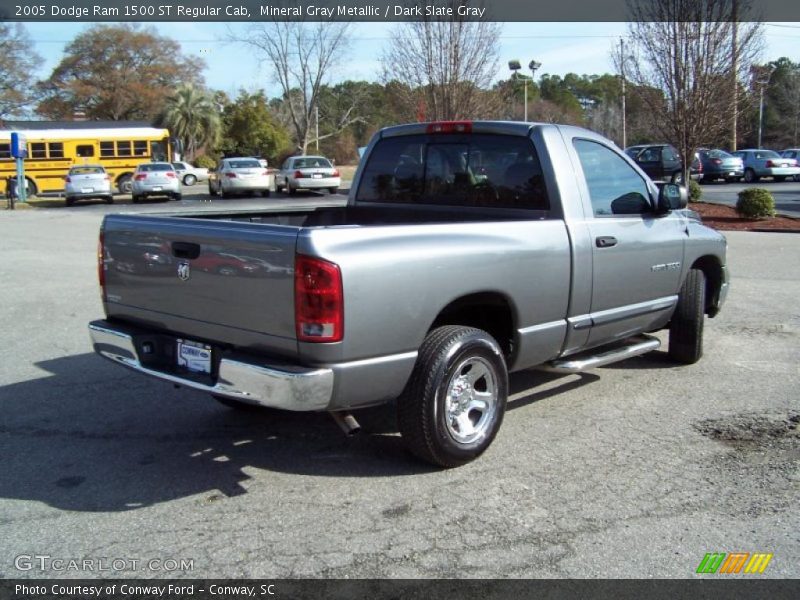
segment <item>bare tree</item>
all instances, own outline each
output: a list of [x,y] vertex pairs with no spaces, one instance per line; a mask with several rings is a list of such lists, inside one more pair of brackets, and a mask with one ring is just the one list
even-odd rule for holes
[[[408,95],[404,100],[411,117],[421,120],[453,120],[467,118],[486,118],[500,112],[500,94],[489,91],[498,68],[498,51],[501,26],[495,22],[470,21],[457,16],[445,21],[423,20],[401,24],[394,32],[390,44],[381,57],[384,81],[396,81],[404,85]],[[457,0],[451,0],[447,3],[456,15],[456,7],[462,3]]]
[[41,57],[33,50],[33,44],[23,26],[19,23],[13,24],[0,22],[0,119],[10,116],[24,113],[27,106],[36,100],[35,79],[35,73],[42,62]]
[[[320,87],[327,82],[338,61],[342,60],[348,45],[349,22],[326,22],[312,23],[300,21],[277,21],[260,23],[251,27],[245,37],[230,36],[233,40],[256,50],[270,67],[283,92],[281,112],[287,116],[298,147],[305,154],[309,143],[316,141],[313,133],[316,123]],[[352,111],[334,125],[339,132],[357,120]]]
[[[631,18],[628,26],[631,55],[615,56],[616,67],[634,84],[631,91],[657,89],[661,94],[644,93],[641,100],[651,113],[660,116],[655,122],[660,134],[677,147],[684,158],[684,180],[696,148],[708,140],[721,140],[729,125],[728,119],[720,117],[730,109],[732,93],[732,71],[736,69],[738,81],[744,81],[751,65],[761,49],[762,29],[759,22],[736,22],[749,9],[745,0],[627,0]],[[733,44],[734,29],[737,33],[737,45]]]

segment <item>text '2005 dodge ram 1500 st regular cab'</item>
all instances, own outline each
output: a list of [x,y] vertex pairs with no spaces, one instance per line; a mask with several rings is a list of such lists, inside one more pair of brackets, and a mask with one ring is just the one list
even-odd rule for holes
[[657,187],[617,146],[595,133],[571,126],[478,121],[412,124],[384,129],[373,137],[353,181],[347,206],[268,211],[155,215],[108,215],[101,229],[99,272],[106,319],[89,324],[94,347],[100,355],[139,372],[209,393],[226,404],[254,404],[297,411],[330,411],[342,425],[357,426],[350,411],[396,399],[400,433],[414,455],[440,466],[458,466],[476,457],[490,445],[502,423],[508,391],[508,373],[537,366],[573,373],[656,349],[660,341],[647,333],[669,327],[669,355],[679,362],[692,363],[701,357],[704,316],[715,317],[727,294],[726,240],[686,210],[686,190],[670,183]]

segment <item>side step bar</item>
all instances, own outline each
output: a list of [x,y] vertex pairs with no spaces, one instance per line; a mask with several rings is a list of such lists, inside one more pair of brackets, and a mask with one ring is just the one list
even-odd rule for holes
[[661,344],[660,340],[652,336],[646,335],[641,335],[629,339],[624,345],[615,347],[598,354],[583,354],[552,361],[541,366],[542,370],[559,373],[578,373],[594,368],[600,367],[636,356],[658,349]]

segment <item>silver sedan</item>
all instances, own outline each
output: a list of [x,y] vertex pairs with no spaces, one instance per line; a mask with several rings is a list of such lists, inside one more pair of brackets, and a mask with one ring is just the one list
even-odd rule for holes
[[327,158],[319,156],[295,156],[287,158],[276,177],[276,190],[284,189],[292,196],[298,189],[317,190],[327,189],[332,194],[337,193],[341,183],[339,171],[335,168]]
[[77,165],[70,168],[65,178],[65,201],[67,206],[72,206],[77,199],[99,198],[110,204],[114,202],[111,187],[111,180],[104,167],[100,165]]

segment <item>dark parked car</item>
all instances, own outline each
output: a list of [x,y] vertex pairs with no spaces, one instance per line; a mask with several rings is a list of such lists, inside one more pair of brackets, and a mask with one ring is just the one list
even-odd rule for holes
[[702,181],[712,181],[720,179],[731,182],[740,180],[744,175],[744,165],[742,159],[719,149],[701,149],[696,152],[702,166]]
[[[668,144],[649,144],[630,146],[624,150],[653,181],[669,181],[675,183],[682,183],[683,177],[683,163],[679,153],[676,148]],[[696,180],[701,177],[701,163],[695,159],[690,166],[690,177]]]

